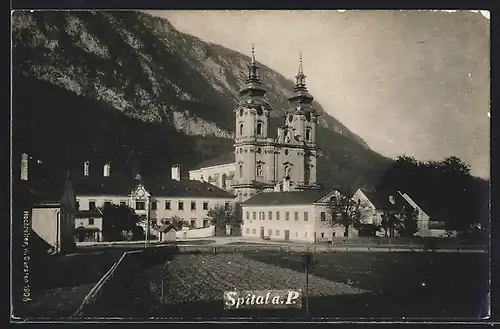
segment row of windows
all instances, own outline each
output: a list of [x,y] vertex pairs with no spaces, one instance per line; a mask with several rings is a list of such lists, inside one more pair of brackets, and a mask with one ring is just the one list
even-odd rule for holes
[[[269,229],[267,231],[267,235],[269,236],[273,236],[273,230]],[[280,236],[280,230],[275,230],[275,232],[274,236]],[[257,234],[257,230],[255,229],[256,228],[252,229],[252,234],[255,235]],[[324,232],[323,232],[320,234],[321,238],[325,238],[326,236]],[[250,234],[250,228],[246,228],[246,234]],[[295,237],[299,237],[299,231],[295,232]],[[304,232],[304,237],[307,238],[308,236],[307,232]],[[335,232],[332,232],[333,236],[335,236]]]
[[[135,201],[135,210],[146,210],[146,201]],[[89,210],[96,210],[96,201],[89,201]],[[158,210],[158,201],[151,201],[151,210]],[[184,210],[184,202],[180,200],[177,204],[177,210]],[[190,202],[190,209],[194,212],[197,208],[197,202]],[[171,201],[165,201],[165,210],[171,210]],[[209,210],[208,202],[203,202],[203,210]],[[120,205],[126,205],[129,203],[125,201],[120,201]],[[106,204],[111,204],[110,200],[103,203]],[[226,202],[225,205],[227,207],[229,206],[229,202]],[[77,202],[77,206],[79,209],[79,202]]]
[[[259,221],[260,220],[265,220],[266,218],[266,212],[260,211],[262,212],[258,212]],[[267,219],[272,220],[273,220],[273,216],[274,212],[273,211],[269,211],[268,213],[267,211]],[[303,217],[304,221],[308,221],[308,211],[304,211],[303,213]],[[286,210],[285,215],[285,220],[290,220],[290,212]],[[280,212],[276,210],[275,216],[275,220],[280,220]],[[299,212],[294,212],[294,218],[297,222],[299,219]],[[257,212],[252,212],[252,219],[255,220],[257,219]],[[246,213],[246,219],[249,220],[250,218],[250,213],[248,210]]]
[[[256,173],[257,177],[263,177],[263,168],[262,164],[257,164],[256,169]],[[285,176],[291,176],[291,166],[289,165],[284,165],[284,168]],[[239,167],[239,176],[242,177],[243,177],[243,164],[240,164]],[[287,152],[287,151],[288,150],[284,151]]]
[[[263,133],[263,124],[262,122],[258,122],[256,125],[256,134],[258,135],[262,135]],[[311,136],[312,128],[308,127],[305,132],[305,138],[308,142],[309,141],[311,140]],[[239,132],[240,136],[243,135],[244,126],[243,123],[240,123],[239,128]],[[285,131],[285,134],[287,138],[285,138],[288,142],[289,140],[289,136]]]
[[[266,220],[266,215],[265,217],[266,212],[259,212],[258,214],[259,220]],[[326,213],[321,211],[320,215],[321,221],[326,221]],[[273,211],[268,211],[267,214],[267,219],[272,220],[273,218]],[[308,213],[309,212],[305,211],[303,213],[303,217],[304,221],[308,221]],[[285,220],[290,220],[290,212],[286,210],[285,215]],[[276,210],[275,216],[275,220],[280,220],[280,212]],[[294,218],[297,222],[299,219],[299,212],[294,212]],[[255,220],[257,219],[257,212],[252,212],[252,219]],[[246,219],[249,220],[250,218],[250,212],[246,210]]]
[[[190,228],[197,228],[197,221],[196,219],[192,219],[188,222],[190,223]],[[207,219],[203,219],[203,226],[201,227],[207,227],[210,225],[210,221]],[[154,225],[157,224],[157,220],[152,220],[152,224]],[[184,221],[184,218],[180,218],[181,221]],[[170,223],[169,222],[167,219],[166,224]]]

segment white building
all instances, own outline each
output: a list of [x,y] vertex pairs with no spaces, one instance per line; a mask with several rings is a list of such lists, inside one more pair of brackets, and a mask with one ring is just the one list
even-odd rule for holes
[[[338,190],[327,190],[321,189],[302,191],[290,191],[260,193],[241,203],[243,219],[242,235],[246,238],[292,241],[311,243],[331,240],[335,236],[343,236],[344,228],[340,226],[331,227],[326,206],[328,201],[340,193]],[[356,235],[355,230],[351,230],[350,235]]]
[[316,179],[318,150],[316,143],[316,129],[319,115],[312,106],[313,98],[308,92],[303,71],[301,57],[293,95],[289,97],[289,107],[281,126],[277,130],[276,135],[271,132],[271,114],[274,110],[265,97],[266,91],[261,83],[259,69],[252,48],[252,56],[245,85],[240,91],[240,99],[234,111],[235,119],[235,138],[234,151],[208,160],[189,172],[190,179],[205,181],[225,190],[233,191],[239,202],[243,201],[261,192],[273,192],[276,185],[281,182],[283,178],[288,178],[297,190],[319,189]]
[[[153,178],[129,177],[112,174],[109,162],[105,167],[102,176],[93,177],[85,174],[79,179],[75,181],[74,186],[79,210],[92,210],[102,206],[106,203],[126,205],[134,209],[136,213],[145,219],[142,224],[146,233],[148,220],[150,225],[150,235],[156,235],[160,219],[168,219],[176,216],[185,221],[192,229],[210,226],[210,220],[207,215],[209,209],[219,205],[229,204],[234,205],[235,201],[234,195],[211,184],[196,180],[181,180],[180,167],[176,166],[172,167],[172,175],[167,178]],[[84,163],[84,172],[88,166],[88,162]]]
[[76,241],[80,242],[89,241],[98,242],[103,241],[103,237],[102,233],[103,227],[103,215],[101,210],[98,207],[97,209],[85,210],[81,210],[77,211],[75,218],[75,237]]

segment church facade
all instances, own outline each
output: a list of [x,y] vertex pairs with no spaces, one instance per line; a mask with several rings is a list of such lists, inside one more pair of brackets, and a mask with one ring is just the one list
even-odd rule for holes
[[258,193],[288,190],[307,190],[319,188],[316,175],[317,159],[319,151],[316,144],[316,133],[318,121],[318,115],[312,105],[313,98],[308,92],[303,71],[301,57],[298,72],[295,78],[295,86],[293,94],[288,98],[289,104],[283,123],[278,127],[276,134],[271,133],[270,120],[273,109],[265,97],[266,91],[261,82],[258,65],[255,60],[254,50],[252,48],[252,56],[245,85],[240,91],[240,98],[234,112],[235,118],[235,133],[234,154],[221,156],[203,163],[189,173],[191,179],[206,181],[233,193],[239,202],[244,201]]

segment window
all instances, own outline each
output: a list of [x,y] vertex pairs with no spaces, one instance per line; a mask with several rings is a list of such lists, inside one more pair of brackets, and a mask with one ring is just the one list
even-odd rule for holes
[[171,208],[171,202],[169,201],[165,201],[165,210],[170,210]]
[[272,231],[270,228],[268,231],[268,236],[272,236]]
[[191,209],[192,211],[196,210],[196,202],[191,202]]
[[246,232],[245,230],[246,234],[248,234],[250,233],[250,229],[248,228],[246,228]]
[[145,202],[143,201],[136,201],[136,210],[145,210]]
[[242,177],[243,175],[243,166],[241,163],[239,166],[239,176]]
[[311,140],[311,130],[312,129],[308,128],[306,130],[306,140],[309,141]]
[[321,233],[321,238],[324,238],[325,236],[325,234],[323,233]]
[[307,238],[307,232],[305,232],[305,238]]
[[269,211],[268,216],[269,220],[272,220],[272,213],[273,212]]
[[191,228],[196,228],[196,220],[195,219],[191,219],[190,224]]
[[274,235],[279,236],[280,235],[280,231],[278,230],[276,230],[276,234]]
[[203,202],[203,210],[208,210],[208,202]]
[[184,203],[181,201],[179,201],[178,204],[178,210],[184,210]]
[[225,202],[225,207],[226,209],[229,208],[230,204],[229,202]]
[[157,210],[157,202],[155,201],[154,200],[151,204],[151,210]]
[[239,134],[242,135],[243,135],[243,123],[240,123],[239,130]]
[[79,210],[80,208],[80,203],[78,200],[76,203],[76,210]]
[[321,212],[320,215],[321,221],[323,221],[321,222],[326,221],[326,213],[325,212]]
[[256,229],[254,228],[252,232],[255,236],[256,233]]
[[95,210],[96,208],[96,202],[94,201],[89,201],[89,210]]
[[254,221],[255,219],[256,221],[256,212],[253,212],[252,216]]
[[257,130],[256,128],[257,132],[256,131],[257,135],[261,135],[262,134],[262,130],[263,124],[260,122],[258,122],[257,125]]
[[112,202],[107,200],[105,201],[104,201],[103,205],[105,206],[109,206],[111,203]]
[[89,218],[89,225],[94,225],[94,218]]
[[204,219],[203,222],[203,227],[208,227],[209,225],[209,220],[208,219]]
[[280,214],[277,210],[276,215],[276,220],[279,220],[280,218]]
[[246,213],[246,219],[249,220],[250,219],[250,215],[248,211]]
[[306,211],[304,211],[304,221],[308,221],[308,212]]
[[299,220],[299,216],[298,212],[295,212],[294,215],[295,220],[298,221]]
[[285,216],[285,220],[289,220],[289,213],[290,212],[286,211]]
[[265,220],[265,213],[264,212],[260,212],[260,218],[261,220]]
[[120,201],[120,206],[126,206],[127,204],[127,202],[125,201]]

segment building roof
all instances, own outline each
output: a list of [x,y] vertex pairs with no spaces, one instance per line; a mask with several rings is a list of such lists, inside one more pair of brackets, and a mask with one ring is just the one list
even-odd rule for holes
[[64,192],[64,187],[53,181],[48,179],[32,179],[27,181],[19,180],[15,181],[13,185],[13,194],[20,198],[22,198],[32,205],[40,204],[45,203],[59,203],[63,196]]
[[265,192],[257,194],[242,203],[244,205],[283,205],[306,204],[312,204],[327,194],[331,190],[323,189],[319,189],[317,190],[294,191],[286,192]]
[[234,195],[208,183],[195,180],[187,180],[181,179],[179,181],[164,177],[154,177],[139,179],[124,176],[114,175],[106,177],[102,176],[98,177],[84,177],[77,180],[74,184],[75,193],[78,195],[119,195],[128,196],[141,183],[152,196],[173,197],[193,197],[224,198],[233,199]]
[[[391,193],[384,192],[372,190],[362,189],[361,190],[363,193],[375,207],[377,210],[388,211],[396,211],[400,210],[405,201],[397,192]],[[394,204],[389,201],[390,196],[394,197],[395,202]]]
[[220,165],[235,163],[235,155],[234,150],[230,152],[224,153],[220,155],[203,161],[191,170],[197,170],[202,168]]
[[158,231],[163,232],[168,232],[172,230],[175,232],[176,231],[174,227],[171,225],[163,225],[165,226],[161,226],[158,230]]
[[77,218],[98,218],[103,216],[102,212],[97,208],[98,209],[88,210],[78,210],[75,216]]

